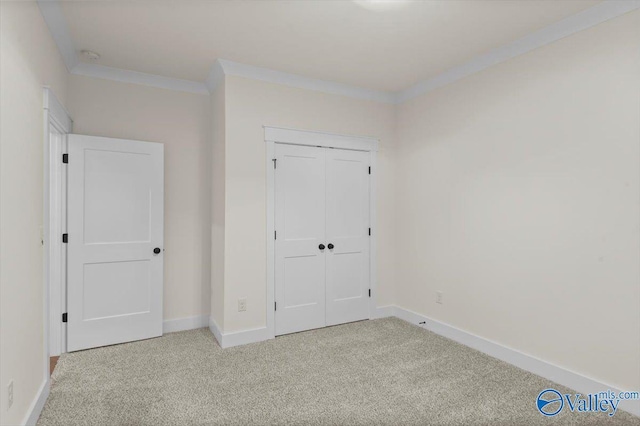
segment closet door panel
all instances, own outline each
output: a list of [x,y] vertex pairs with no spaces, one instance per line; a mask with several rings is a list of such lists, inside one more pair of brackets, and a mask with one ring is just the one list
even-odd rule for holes
[[370,316],[368,308],[370,279],[369,268],[369,234],[370,220],[369,216],[370,176],[368,172],[371,157],[367,152],[332,149],[326,149],[326,238],[327,244],[326,267],[326,298],[327,326],[366,319]]
[[325,242],[325,150],[321,148],[280,144],[276,144],[276,161],[275,220],[276,224],[275,257],[276,261],[275,270],[275,335],[281,335],[325,326],[325,251],[318,247]]

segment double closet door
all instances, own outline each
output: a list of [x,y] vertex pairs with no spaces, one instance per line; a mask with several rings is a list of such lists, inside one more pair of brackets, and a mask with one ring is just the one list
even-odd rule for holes
[[282,144],[275,144],[275,199],[275,334],[279,335],[355,321],[369,319],[370,275],[370,176],[369,172],[370,156],[369,152]]

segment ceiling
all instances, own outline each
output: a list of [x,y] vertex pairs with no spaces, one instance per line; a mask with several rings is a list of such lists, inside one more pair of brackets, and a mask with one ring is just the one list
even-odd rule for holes
[[594,5],[600,1],[560,0],[509,0],[505,1],[467,0],[412,1],[392,0],[386,2],[361,0],[228,0],[206,1],[183,0],[111,1],[64,1],[61,8],[76,50],[89,49],[102,55],[97,64],[123,69],[200,82],[205,80],[216,58],[381,91],[398,91],[464,63],[494,48],[499,47]]

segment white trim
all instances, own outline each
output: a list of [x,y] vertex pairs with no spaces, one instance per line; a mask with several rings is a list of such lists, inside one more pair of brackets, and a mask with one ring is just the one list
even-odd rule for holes
[[37,4],[62,57],[68,71],[70,72],[79,62],[74,44],[69,31],[68,26],[60,5],[57,1],[38,0]]
[[369,226],[371,231],[369,238],[370,251],[369,256],[369,281],[370,279],[369,288],[371,293],[369,299],[369,318],[372,319],[376,318],[377,312],[377,304],[378,296],[377,291],[378,287],[377,276],[377,237],[379,228],[377,225],[377,178],[378,174],[377,163],[377,139],[375,142],[375,148],[369,151],[370,156],[369,203]]
[[59,101],[55,95],[49,87],[45,86],[44,88],[43,101],[43,108],[49,112],[49,118],[55,120],[59,128],[66,133],[70,133],[72,129],[73,121],[70,117],[70,114],[64,106]]
[[612,0],[602,2],[594,6],[523,37],[513,42],[492,50],[485,54],[477,57],[466,63],[448,70],[434,77],[416,84],[396,94],[396,103],[401,103],[439,88],[481,71],[492,66],[556,41],[568,36],[629,12],[640,7],[640,0],[633,0],[617,1]]
[[80,62],[71,71],[72,74],[104,79],[126,83],[135,84],[164,89],[178,91],[200,94],[210,94],[204,83],[161,76],[99,65]]
[[215,61],[205,82],[197,82],[80,62],[59,2],[55,0],[38,0],[39,7],[68,69],[71,73],[129,83],[193,93],[206,94],[214,90],[226,74],[288,86],[358,99],[394,104],[399,104],[411,99],[439,88],[502,62],[629,12],[640,7],[640,0],[612,0],[603,2],[541,29],[513,42],[497,48],[462,65],[450,69],[432,78],[425,80],[398,92],[391,92],[368,89],[331,81],[322,80],[221,59]]
[[209,319],[209,328],[212,333],[218,342],[221,348],[225,349],[228,348],[268,340],[273,338],[266,326],[264,327],[228,333],[223,333],[220,328],[211,316]]
[[357,99],[387,103],[394,103],[396,98],[396,93],[363,88],[336,82],[317,79],[265,68],[230,61],[222,59],[217,59],[222,67],[225,75],[230,75],[303,89],[344,96]]
[[[395,316],[403,320],[425,328],[428,330],[515,366],[574,390],[586,394],[609,390],[619,392],[621,389],[598,381],[524,353],[496,342],[489,340],[447,324],[403,308],[395,306],[393,310]],[[619,408],[640,417],[640,401],[621,401]],[[635,389],[625,389],[631,391]]]
[[377,211],[377,185],[376,181],[378,140],[370,137],[352,136],[311,131],[264,126],[266,149],[266,202],[267,206],[266,217],[267,225],[266,229],[267,253],[266,286],[266,326],[263,340],[275,337],[275,314],[274,310],[275,292],[275,241],[273,237],[275,229],[275,173],[273,162],[275,155],[275,144],[279,143],[365,151],[370,152],[370,164],[371,170],[370,187],[370,214],[369,219],[372,232],[369,239],[370,245],[370,282],[371,296],[369,300],[369,319],[377,318],[376,304],[377,300],[377,231],[376,227]]
[[384,318],[391,317],[395,316],[395,311],[396,307],[393,305],[386,305],[388,306],[376,307],[374,313],[374,317],[371,319],[379,319]]
[[207,94],[214,91],[226,74],[283,85],[353,98],[386,103],[395,103],[396,93],[368,89],[335,82],[306,77],[298,75],[221,59],[215,61],[205,82],[198,82],[161,76],[82,62],[80,60],[59,2],[55,0],[38,0],[38,5],[62,56],[66,66],[70,73],[122,82],[200,94]]
[[[65,220],[66,214],[66,175],[62,161],[62,154],[67,152],[66,145],[66,134],[57,127],[53,118],[49,117],[50,121],[45,128],[47,133],[46,137],[50,137],[52,128],[61,133],[63,139],[57,143],[49,138],[46,143],[49,147],[48,160],[49,165],[46,182],[46,186],[48,190],[48,206],[44,221],[45,225],[44,237],[45,245],[45,278],[49,292],[48,296],[49,302],[49,347],[48,356],[57,356],[65,351],[65,334],[66,328],[60,319],[66,305],[66,251],[60,236],[66,232]],[[45,109],[45,118],[48,113]]]
[[50,381],[48,375],[41,385],[36,396],[30,405],[22,424],[28,426],[35,426],[38,420],[43,409],[50,392]]
[[378,151],[378,139],[371,137],[354,136],[313,131],[302,130],[278,127],[264,126],[265,138],[265,142],[274,142],[300,145],[326,147],[344,149],[367,151]]
[[225,72],[221,64],[220,60],[216,60],[211,68],[211,69],[205,82],[205,84],[210,93],[213,93],[220,85],[224,80]]
[[212,317],[209,317],[209,328],[211,332],[214,336],[220,346],[222,347],[222,332],[220,328]]
[[[621,390],[615,387],[590,378],[575,372],[521,352],[498,343],[406,309],[391,305],[375,308],[375,318],[395,317],[424,328],[430,331],[527,371],[584,394],[610,390],[617,392]],[[269,339],[268,333],[266,328],[245,331],[222,335],[214,321],[210,318],[210,329],[223,348],[262,341]],[[640,417],[640,401],[621,401],[619,408]],[[636,391],[633,389],[626,389],[630,391]]]
[[208,323],[208,316],[196,316],[165,320],[163,322],[163,333],[169,333],[203,328],[207,327]]
[[271,339],[267,327],[253,329],[227,333],[223,333],[222,338],[222,348],[226,348],[259,342]]
[[[66,329],[60,321],[61,315],[65,308],[66,292],[66,251],[61,241],[61,236],[66,230],[66,194],[64,190],[66,186],[66,175],[62,162],[62,153],[66,151],[66,137],[72,130],[73,122],[64,106],[60,103],[54,93],[48,87],[43,87],[43,122],[44,128],[43,143],[43,247],[44,325],[45,340],[44,351],[44,368],[45,376],[49,377],[49,357],[58,355],[65,351]],[[54,145],[50,138],[51,128],[56,129],[62,136],[60,143]]]
[[[266,314],[266,325],[268,334],[270,338],[275,338],[275,312],[274,308],[275,300],[275,239],[272,237],[275,232],[275,171],[273,165],[273,160],[275,157],[275,142],[266,140],[266,145],[266,195],[266,218],[267,240],[266,289],[266,301],[267,305]],[[266,127],[265,129],[265,139],[266,137]]]
[[205,83],[186,80],[104,66],[96,64],[81,62],[69,30],[60,2],[55,0],[38,0],[37,4],[63,59],[68,71],[72,74],[92,77],[171,90],[202,94],[210,94]]

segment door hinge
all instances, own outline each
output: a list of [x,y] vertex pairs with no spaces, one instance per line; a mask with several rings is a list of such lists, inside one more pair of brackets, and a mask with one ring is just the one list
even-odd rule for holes
[[66,164],[69,162],[69,154],[65,153],[66,154],[62,154],[62,162]]
[[68,321],[68,317],[67,313],[63,313],[62,316],[62,321],[63,323],[67,323]]
[[368,235],[371,236],[371,228],[368,228]]
[[371,173],[371,166],[369,166],[368,171],[369,176]]
[[275,163],[277,163],[277,159],[275,158],[273,159],[272,159],[274,167],[275,170],[277,168],[277,164]]
[[277,238],[277,231],[274,230],[274,240],[278,239]]
[[66,233],[65,232],[62,236],[62,242],[64,243],[68,243],[68,234]]
[[368,290],[369,297],[371,297],[371,289]]
[[274,310],[277,311],[277,302],[274,302]]

